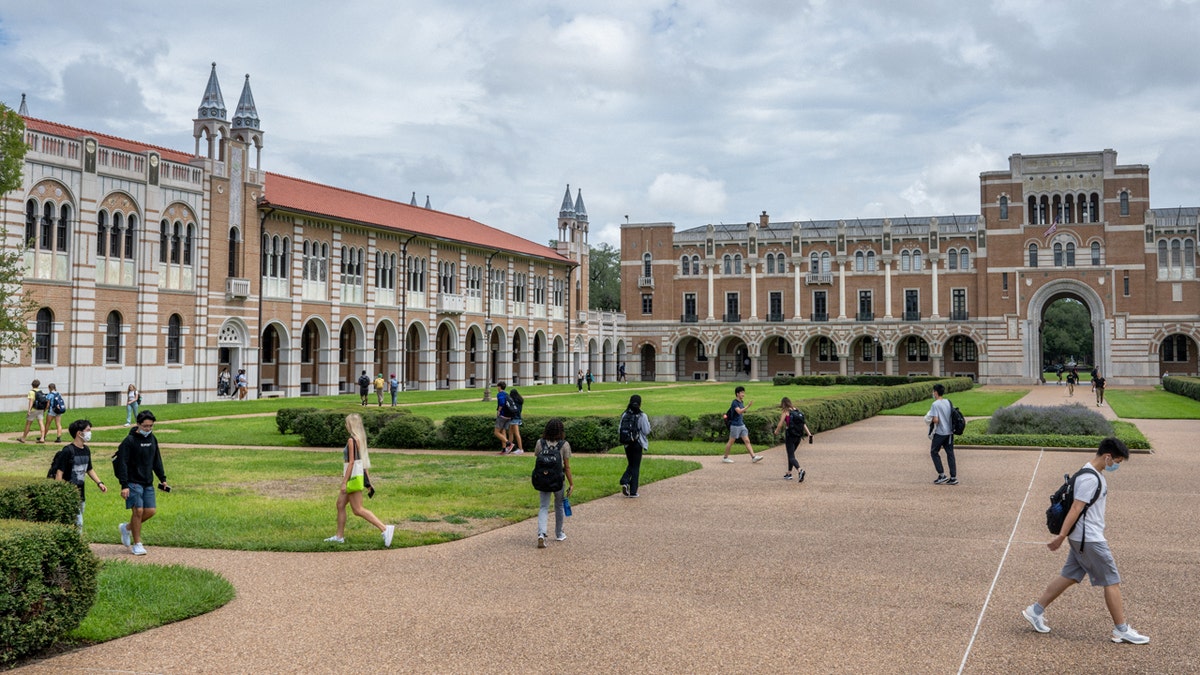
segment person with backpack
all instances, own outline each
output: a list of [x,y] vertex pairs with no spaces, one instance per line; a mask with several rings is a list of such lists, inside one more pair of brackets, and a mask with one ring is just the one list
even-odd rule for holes
[[147,554],[141,536],[144,523],[156,514],[156,492],[153,478],[157,476],[159,490],[170,493],[170,487],[167,483],[159,446],[153,431],[156,418],[151,410],[138,412],[136,423],[119,446],[112,462],[114,474],[121,487],[121,495],[131,513],[129,523],[119,523],[119,531],[122,543],[136,556]]
[[[555,504],[555,513],[556,541],[564,541],[566,537],[563,527],[565,518],[564,501],[573,493],[574,481],[570,466],[571,446],[565,439],[564,427],[561,419],[553,418],[546,423],[542,438],[536,444],[535,464],[531,478],[532,486],[539,491],[539,508],[537,524],[538,531],[537,544],[538,549],[546,548],[549,504],[552,496]],[[567,485],[564,491],[564,478]]]
[[651,430],[648,417],[641,409],[642,399],[640,395],[635,394],[630,397],[627,407],[622,414],[619,425],[619,439],[623,444],[628,466],[620,480],[621,491],[626,497],[635,498],[639,497],[639,484],[640,464],[644,453],[648,448],[648,436]]
[[1104,405],[1104,397],[1106,384],[1106,380],[1097,369],[1094,373],[1092,381],[1094,390],[1096,397],[1097,407]]
[[42,440],[44,440],[49,431],[51,421],[53,421],[56,431],[56,443],[61,442],[61,435],[62,431],[61,422],[61,416],[66,412],[66,407],[65,400],[58,391],[54,383],[49,383],[48,387],[46,417],[45,432]]
[[1076,371],[1073,367],[1067,374],[1068,397],[1073,397],[1074,388],[1078,380],[1078,376]]
[[[938,475],[933,484],[938,485],[959,485],[956,475],[956,464],[953,444],[954,438],[952,422],[953,408],[949,400],[944,398],[945,388],[943,384],[938,383],[933,386],[934,400],[929,411],[925,417],[925,421],[930,424],[931,442],[931,457]],[[944,472],[940,451],[945,447],[949,476]]]
[[77,527],[81,534],[83,530],[83,516],[85,504],[85,477],[90,478],[102,493],[108,492],[105,484],[100,480],[93,467],[90,450],[87,444],[91,438],[91,425],[89,420],[76,420],[67,427],[73,441],[60,450],[53,459],[50,471],[50,477],[57,480],[70,482],[79,488],[81,501],[77,519]]
[[751,443],[748,428],[745,423],[743,415],[748,408],[752,405],[752,401],[745,402],[745,387],[740,385],[735,388],[735,397],[725,415],[726,425],[729,429],[729,436],[724,452],[723,463],[733,463],[733,459],[728,456],[734,441],[742,440],[754,464],[764,458],[754,453]]
[[508,394],[506,402],[507,413],[509,417],[508,428],[507,428],[510,452],[513,456],[523,454],[523,440],[521,436],[520,429],[523,422],[522,417],[524,399],[515,387]]
[[359,392],[361,406],[368,406],[368,401],[369,391],[371,384],[371,379],[367,374],[366,370],[363,370],[360,375],[357,381]]
[[1088,461],[1074,479],[1073,501],[1059,532],[1046,546],[1051,551],[1057,551],[1065,541],[1069,549],[1066,562],[1059,575],[1049,583],[1036,602],[1023,610],[1022,615],[1038,633],[1049,633],[1050,629],[1045,620],[1045,609],[1070,587],[1080,583],[1085,575],[1090,578],[1091,585],[1103,587],[1105,602],[1114,624],[1110,639],[1115,643],[1146,644],[1151,640],[1129,626],[1124,610],[1120,586],[1120,576],[1112,553],[1104,536],[1106,499],[1108,490],[1105,475],[1113,473],[1130,458],[1128,447],[1118,439],[1110,437],[1101,441],[1095,456]]
[[344,536],[347,519],[346,506],[350,506],[353,513],[380,530],[385,547],[390,548],[393,540],[395,525],[386,525],[371,511],[363,505],[363,490],[370,490],[369,494],[373,494],[368,474],[371,465],[367,448],[366,435],[361,414],[353,412],[346,417],[345,425],[348,435],[347,443],[343,450],[343,467],[341,489],[336,503],[337,515],[336,533],[323,541],[340,544],[345,542]]
[[515,447],[511,442],[508,435],[508,430],[511,419],[508,404],[508,396],[505,382],[502,381],[497,384],[498,389],[497,398],[496,419],[494,429],[494,436],[498,438],[502,444],[502,448],[501,455],[508,455]]
[[391,401],[391,407],[396,407],[397,397],[399,390],[399,382],[395,374],[391,372],[389,379],[389,386]]
[[812,444],[812,434],[807,426],[804,414],[794,406],[789,397],[782,397],[780,407],[782,414],[774,432],[777,436],[781,431],[785,431],[785,447],[787,454],[787,472],[784,477],[785,480],[793,480],[792,468],[797,470],[796,478],[797,482],[803,482],[806,474],[805,470],[801,468],[795,456],[797,448],[804,437],[808,437]]
[[586,373],[585,378],[587,386],[588,393],[590,393],[591,389],[594,379],[591,369],[589,368]]
[[386,383],[382,373],[378,373],[374,381],[374,388],[377,400],[377,407],[382,407],[383,401],[384,390]]
[[44,392],[40,390],[40,379],[34,379],[31,383],[31,389],[27,395],[27,413],[24,431],[18,441],[24,443],[33,423],[37,421],[39,428],[37,443],[43,443],[46,434],[45,413],[48,406],[48,400]]

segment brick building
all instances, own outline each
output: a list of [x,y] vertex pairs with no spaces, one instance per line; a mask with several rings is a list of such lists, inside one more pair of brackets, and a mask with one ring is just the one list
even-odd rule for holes
[[175,151],[30,117],[22,102],[28,147],[23,187],[4,195],[5,248],[23,249],[26,274],[22,291],[37,302],[29,327],[36,339],[33,349],[0,363],[0,398],[7,409],[22,408],[29,381],[54,382],[77,407],[122,404],[125,387],[136,383],[148,403],[204,401],[216,398],[219,371],[247,369],[252,391],[269,396],[327,395],[350,390],[360,372],[394,374],[410,389],[479,387],[502,380],[524,385],[573,381],[576,370],[591,368],[603,379],[615,377],[620,318],[587,312],[588,219],[581,193],[572,198],[569,186],[558,217],[558,241],[553,249],[464,217],[407,204],[267,172],[261,166],[265,138],[247,77],[231,122],[228,118],[214,65],[193,125],[194,153]]
[[1151,209],[1148,165],[1117,165],[1114,150],[1050,155],[1012,155],[1007,169],[980,174],[980,214],[896,219],[771,222],[766,212],[746,225],[705,226],[679,231],[671,223],[625,224],[621,233],[622,295],[630,353],[629,374],[646,379],[766,379],[781,373],[810,374],[967,375],[985,383],[1034,383],[1045,366],[1040,332],[1046,308],[1061,297],[1079,300],[1090,312],[1096,364],[1116,384],[1151,384],[1166,374],[1197,374],[1197,344],[1200,339],[1200,284],[1195,277],[1198,208]]

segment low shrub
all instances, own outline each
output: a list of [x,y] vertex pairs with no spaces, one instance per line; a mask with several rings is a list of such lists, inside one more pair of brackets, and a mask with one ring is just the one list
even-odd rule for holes
[[989,420],[969,420],[965,433],[954,440],[957,445],[1051,447],[1076,448],[1097,448],[1101,440],[1108,436],[1114,436],[1120,439],[1132,450],[1150,450],[1150,444],[1143,434],[1131,423],[1119,421],[1112,422],[1113,433],[1104,435],[1068,435],[1059,433],[1043,434],[988,434]]
[[1102,414],[1077,403],[1069,406],[1042,407],[1023,405],[1014,405],[999,409],[992,416],[987,430],[987,434],[1018,434],[1084,436],[1097,436],[1104,437],[1113,435],[1113,427]]
[[1167,376],[1162,379],[1164,390],[1196,400],[1200,400],[1200,378],[1181,376]]
[[22,478],[6,479],[0,482],[0,519],[14,519],[37,522],[57,523],[73,525],[79,510],[80,496],[77,487],[65,481],[49,480],[42,478]]
[[6,664],[44,649],[78,626],[90,609],[96,596],[99,562],[73,526],[53,523],[35,523],[16,520],[0,520],[0,579],[4,580],[4,592],[0,594],[0,664]]
[[655,440],[688,441],[693,439],[697,433],[697,423],[687,416],[671,415],[664,415],[660,416],[651,416],[649,420],[651,428],[650,439]]
[[856,375],[852,376],[832,375],[792,376],[777,376],[773,378],[773,384],[777,386],[797,385],[810,386],[829,386],[837,384],[864,386],[883,386],[887,387],[899,385],[923,382],[934,382],[945,378],[934,376],[899,376],[877,375]]
[[571,444],[572,452],[589,453],[605,453],[618,444],[618,422],[608,417],[584,417],[582,418],[563,418],[565,437]]
[[340,412],[315,410],[295,417],[290,426],[301,438],[305,445],[319,447],[337,447],[344,446],[349,438],[345,426],[346,414]]
[[441,443],[438,447],[455,449],[472,450],[478,450],[497,449],[499,442],[494,435],[495,417],[482,415],[461,415],[447,417],[443,422],[440,428],[440,437]]
[[[434,421],[427,417],[409,414],[389,416],[389,420],[373,439],[368,433],[368,445],[372,447],[393,448],[426,448],[438,446],[440,441]],[[385,417],[381,415],[373,417]]]
[[277,411],[276,416],[276,423],[279,430],[280,434],[287,434],[295,431],[293,424],[295,419],[299,416],[303,414],[316,411],[317,408],[301,407],[295,408],[282,408]]
[[[362,413],[364,425],[369,440],[379,434],[396,419],[407,416],[413,416],[411,410],[399,408],[395,409],[381,409],[377,408],[377,412],[366,412]],[[431,447],[427,445],[425,446],[396,446],[399,447]]]

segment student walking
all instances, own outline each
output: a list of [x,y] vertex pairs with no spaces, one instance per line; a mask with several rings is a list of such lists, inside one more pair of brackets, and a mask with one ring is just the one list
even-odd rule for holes
[[780,405],[782,413],[774,432],[777,436],[781,431],[785,431],[785,447],[787,454],[787,471],[784,476],[784,480],[793,480],[792,469],[796,469],[796,482],[803,482],[806,474],[805,470],[801,468],[795,456],[797,448],[804,437],[808,437],[812,444],[812,434],[807,426],[804,414],[794,406],[789,397],[782,397]]
[[131,513],[130,522],[118,525],[122,544],[129,547],[133,555],[146,555],[146,550],[142,542],[143,524],[156,514],[156,493],[153,478],[157,476],[159,489],[169,492],[157,439],[153,432],[156,418],[150,410],[138,412],[135,425],[121,443],[113,460],[114,474],[121,487],[121,495]]
[[56,435],[55,442],[60,443],[62,430],[61,423],[61,417],[66,410],[66,404],[64,399],[53,382],[48,385],[45,431],[42,437],[43,442],[48,435],[52,421],[56,430]]
[[367,375],[367,371],[363,369],[357,382],[359,388],[360,402],[361,406],[368,406],[368,401],[369,391],[371,384],[371,378]]
[[648,436],[651,430],[648,417],[641,409],[642,399],[639,395],[635,394],[630,397],[626,410],[622,413],[620,426],[624,427],[626,423],[626,417],[631,416],[636,419],[637,435],[623,445],[627,461],[627,467],[620,480],[621,491],[626,497],[637,498],[639,494],[639,485],[640,465],[644,453],[648,448]]
[[[573,493],[574,481],[570,466],[571,446],[565,439],[564,428],[561,418],[553,418],[547,422],[542,438],[538,441],[535,448],[537,453],[532,479],[533,485],[539,492],[539,508],[537,524],[538,531],[537,544],[538,549],[546,548],[549,504],[552,496],[555,504],[555,513],[556,541],[566,540],[564,529],[564,500]],[[567,484],[564,491],[564,478]]]
[[592,372],[589,367],[586,373],[585,378],[587,386],[588,393],[590,393],[594,379]]
[[46,434],[45,417],[45,411],[48,406],[47,398],[44,393],[40,391],[40,379],[34,379],[31,383],[31,388],[27,395],[27,410],[26,421],[23,434],[18,441],[24,443],[33,423],[37,421],[38,427],[37,443],[42,443]]
[[1074,368],[1067,373],[1068,396],[1073,397],[1074,388],[1078,380],[1078,375]]
[[627,383],[626,374],[626,367],[624,363],[618,364],[618,373],[617,380],[622,383]]
[[85,477],[93,480],[102,493],[106,493],[107,489],[94,470],[91,458],[90,449],[87,444],[91,438],[91,421],[81,419],[71,423],[68,429],[73,441],[57,453],[52,463],[53,479],[69,482],[77,486],[80,492],[80,507],[77,517],[77,527],[81,534],[83,530],[83,516],[85,504]]
[[752,401],[745,402],[745,387],[740,385],[735,388],[735,396],[726,415],[729,428],[729,437],[725,447],[723,463],[733,463],[733,459],[728,456],[734,441],[742,440],[754,464],[764,458],[754,453],[751,443],[749,432],[743,417],[746,410],[752,405]]
[[508,410],[508,396],[505,382],[502,381],[498,383],[496,418],[494,429],[494,436],[498,438],[502,444],[502,448],[501,455],[507,455],[515,448],[509,439],[508,430],[511,419]]
[[508,427],[508,434],[509,446],[511,454],[518,455],[523,454],[523,440],[521,436],[520,429],[522,424],[523,404],[524,400],[515,386],[508,394],[509,402],[507,408],[512,417],[509,418]]
[[[956,464],[953,444],[952,407],[949,401],[944,398],[945,388],[940,382],[933,386],[934,400],[929,411],[925,417],[925,421],[930,424],[931,449],[930,454],[938,475],[933,484],[942,485],[959,485],[956,475]],[[940,451],[945,447],[949,476],[944,472]]]
[[1104,405],[1104,398],[1106,383],[1106,379],[1102,377],[1099,371],[1095,371],[1092,381],[1095,394],[1097,407]]
[[238,392],[237,391],[238,400],[246,400],[248,396],[248,378],[244,369],[239,369],[236,381]]
[[391,401],[391,407],[396,407],[397,397],[399,389],[399,382],[395,374],[391,372],[389,379],[389,385]]
[[341,487],[336,503],[337,515],[336,535],[325,539],[328,543],[344,543],[344,535],[347,518],[346,506],[349,505],[354,514],[365,520],[380,530],[385,547],[390,547],[394,534],[394,525],[386,525],[369,510],[363,506],[363,491],[367,488],[370,463],[366,441],[366,435],[361,414],[351,413],[346,418],[345,424],[349,437],[343,451],[343,469]]
[[374,388],[377,400],[377,407],[382,407],[384,391],[386,382],[382,373],[378,373],[374,381]]
[[1105,602],[1114,625],[1111,635],[1113,643],[1147,644],[1151,639],[1139,633],[1130,626],[1124,611],[1120,585],[1120,576],[1113,556],[1104,535],[1106,501],[1108,490],[1106,475],[1116,471],[1130,457],[1128,449],[1122,441],[1111,437],[1102,440],[1094,457],[1086,463],[1075,479],[1074,500],[1064,520],[1060,534],[1047,543],[1049,551],[1057,551],[1066,540],[1069,549],[1066,561],[1058,577],[1052,580],[1035,603],[1023,610],[1022,615],[1038,633],[1049,633],[1050,629],[1045,620],[1045,609],[1069,588],[1081,582],[1085,575],[1089,576],[1091,585],[1103,587]]
[[141,401],[141,396],[135,385],[131,383],[128,385],[126,398],[127,418],[124,426],[129,427],[138,414]]
[[584,373],[582,369],[579,369],[577,375],[577,392],[583,392],[584,377]]

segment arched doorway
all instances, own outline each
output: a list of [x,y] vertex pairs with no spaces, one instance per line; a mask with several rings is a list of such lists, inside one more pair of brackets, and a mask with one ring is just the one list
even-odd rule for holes
[[440,389],[451,389],[452,371],[452,366],[456,359],[454,331],[449,323],[444,322],[438,326],[435,342],[436,346],[436,386]]
[[276,324],[270,323],[263,332],[260,344],[260,371],[259,376],[261,391],[266,392],[280,391],[283,384],[280,376],[287,370],[281,365],[282,340]]
[[495,327],[492,332],[489,341],[489,372],[490,383],[494,384],[500,381],[502,369],[501,359],[505,354],[503,347],[503,332],[499,327]]
[[1159,378],[1170,375],[1195,375],[1200,374],[1198,367],[1197,342],[1188,335],[1177,333],[1166,336],[1158,346]]
[[839,365],[836,344],[828,336],[817,336],[809,341],[806,351],[807,375],[839,375]]
[[510,382],[511,385],[525,384],[524,372],[526,364],[523,357],[526,341],[526,337],[524,331],[519,328],[513,333],[512,344],[512,357],[511,362],[512,366]]
[[422,379],[421,375],[422,357],[426,347],[426,336],[420,323],[413,323],[406,333],[405,343],[404,368],[403,380],[406,390],[422,390]]
[[1105,321],[1104,303],[1099,294],[1084,282],[1072,279],[1057,279],[1046,284],[1030,297],[1026,322],[1027,330],[1023,346],[1025,355],[1024,374],[1032,381],[1038,381],[1048,360],[1043,347],[1044,341],[1043,330],[1048,308],[1059,300],[1068,299],[1081,304],[1087,310],[1092,333],[1092,364],[1105,374],[1109,375],[1107,333],[1104,329]]
[[656,351],[653,345],[647,344],[641,348],[641,381],[655,381],[656,377]]
[[302,329],[300,344],[300,395],[318,395],[322,384],[322,357],[324,350],[323,332],[319,323],[314,319],[306,322]]
[[704,343],[696,337],[688,336],[680,340],[675,346],[675,373],[677,381],[698,380],[707,380],[709,376],[708,359]]
[[730,337],[718,346],[718,358],[716,379],[729,381],[736,380],[749,380],[749,346],[739,337]]
[[913,375],[932,375],[931,346],[923,337],[915,335],[909,335],[901,339],[897,352],[897,359],[899,366],[897,374],[904,376]]
[[849,362],[852,371],[848,374],[859,375],[881,375],[885,373],[886,367],[883,358],[883,343],[871,335],[865,335],[853,341]]
[[534,383],[541,383],[545,381],[545,374],[543,366],[545,346],[545,336],[540,330],[534,334],[532,352],[532,378]]
[[339,335],[339,389],[341,393],[353,393],[357,391],[356,382],[362,368],[359,367],[358,356],[360,334],[354,321],[347,320],[342,325]]
[[792,343],[785,336],[768,336],[760,346],[759,372],[758,379],[771,379],[778,374],[794,374],[795,362]]
[[557,384],[561,382],[568,382],[570,378],[567,372],[567,359],[565,351],[565,343],[561,335],[554,338],[552,344],[552,372],[553,384]]
[[480,386],[486,375],[484,359],[482,332],[477,325],[472,325],[467,334],[467,342],[466,355],[468,366],[467,386],[472,387]]
[[950,376],[966,376],[977,382],[979,378],[979,367],[978,363],[979,349],[975,340],[965,335],[957,335],[950,338],[943,348],[943,358],[944,362],[943,375]]
[[382,373],[386,379],[394,372],[394,366],[392,359],[394,340],[389,324],[382,322],[376,328],[374,339],[374,372],[369,374],[373,376]]
[[1094,334],[1087,306],[1073,296],[1055,298],[1044,307],[1042,318],[1042,372],[1052,372],[1060,368],[1067,369],[1074,367],[1089,369],[1094,362]]

